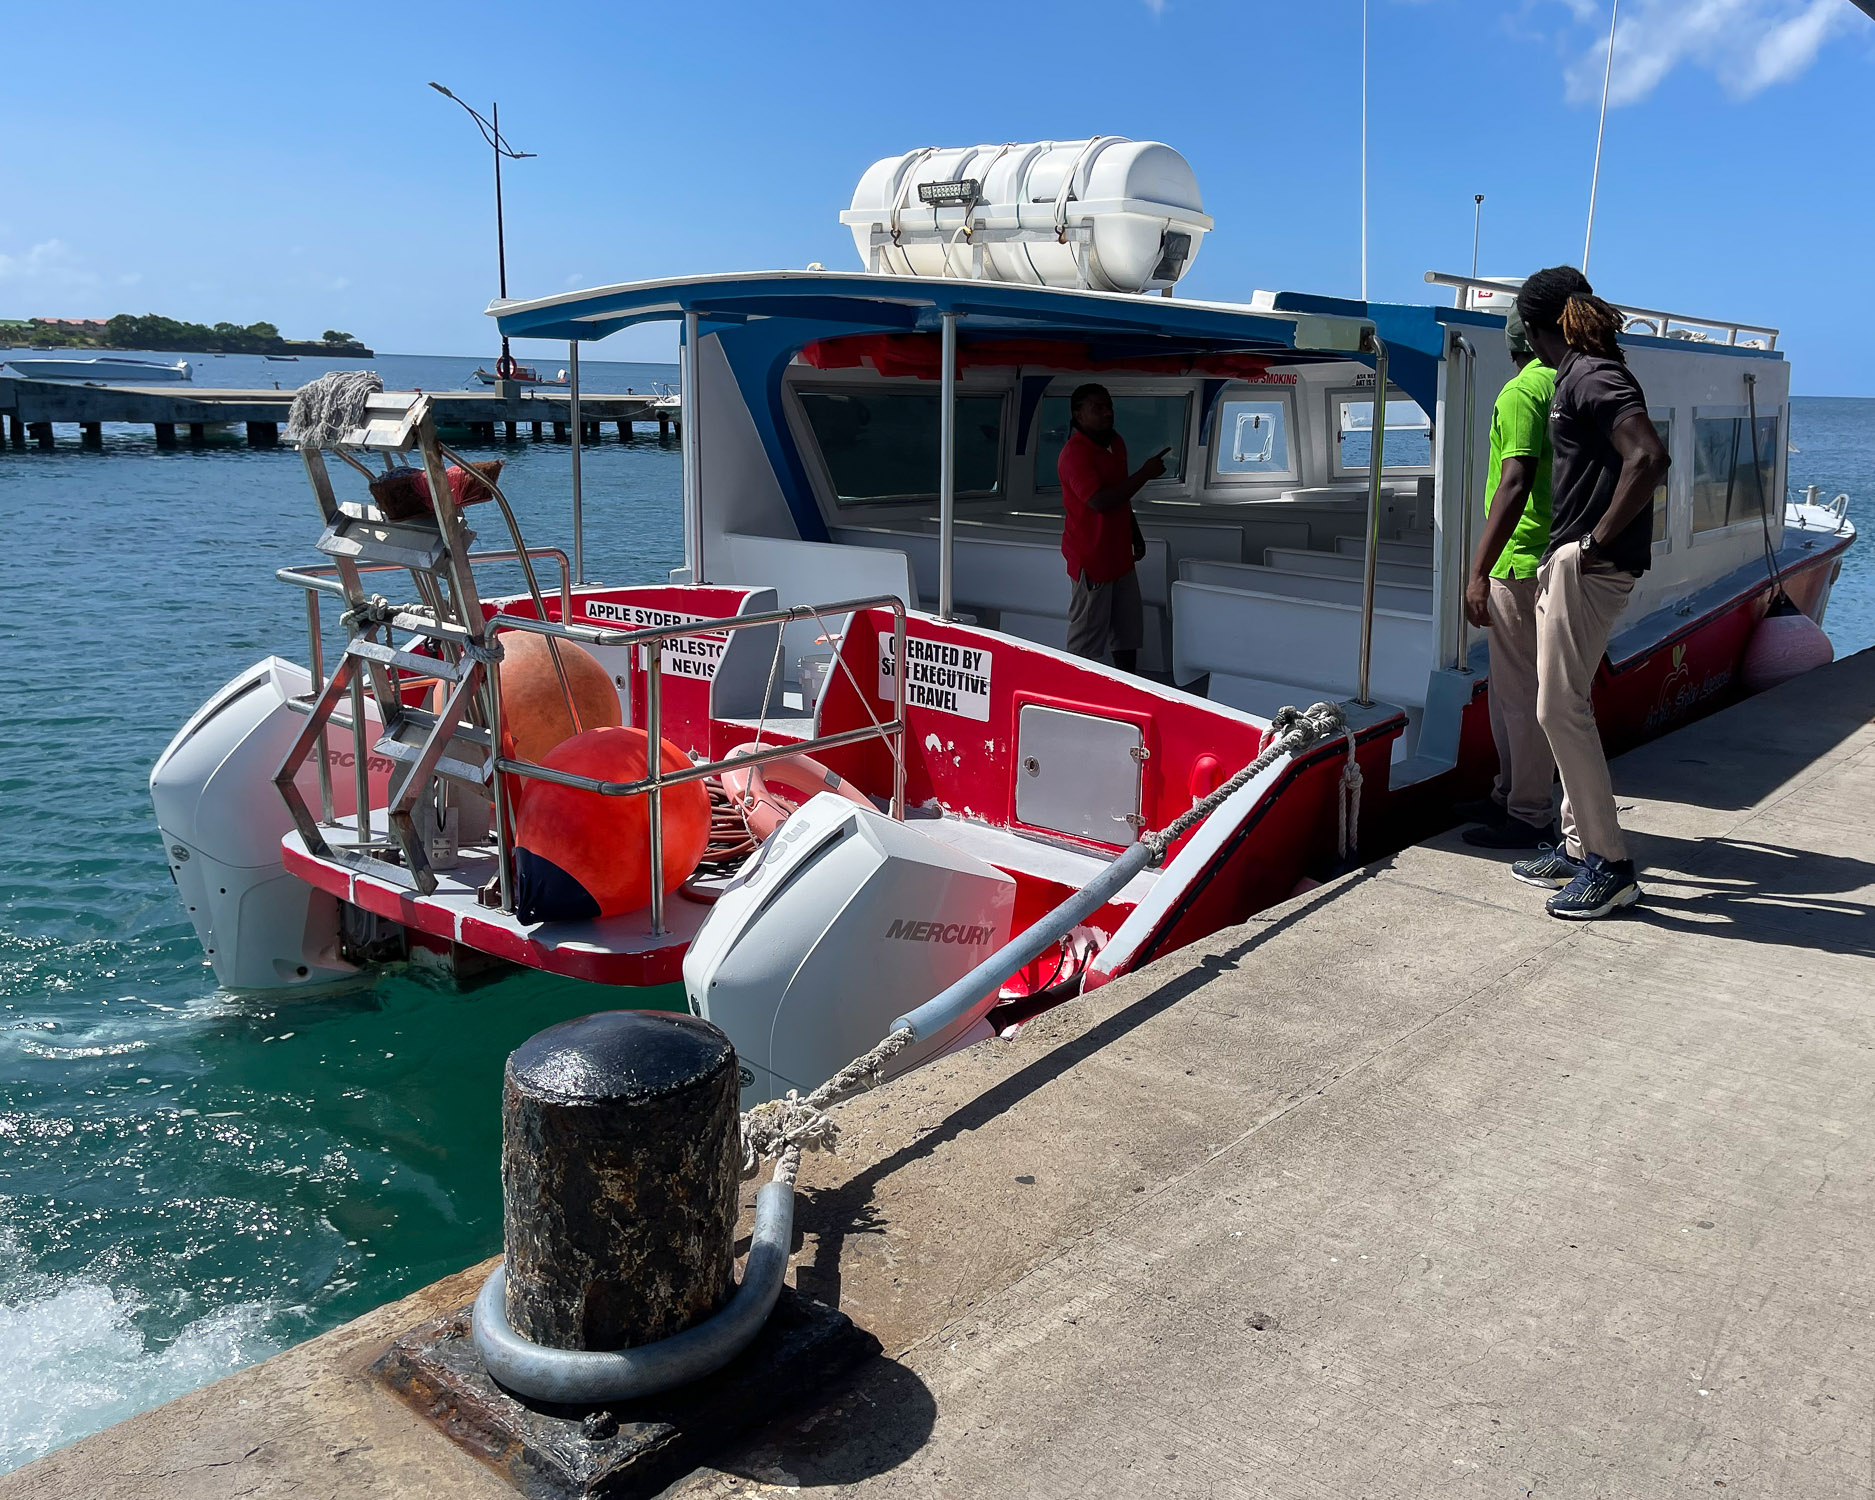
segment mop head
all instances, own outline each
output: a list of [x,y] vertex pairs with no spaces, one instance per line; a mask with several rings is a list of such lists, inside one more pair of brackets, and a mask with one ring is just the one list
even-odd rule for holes
[[346,435],[364,424],[366,403],[369,397],[384,390],[382,379],[375,371],[332,371],[303,386],[295,395],[289,416],[288,437],[304,446],[333,447]]

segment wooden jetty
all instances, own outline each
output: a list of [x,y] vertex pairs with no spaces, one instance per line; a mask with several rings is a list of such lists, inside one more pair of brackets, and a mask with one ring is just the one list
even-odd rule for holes
[[[192,444],[205,443],[208,427],[245,424],[248,445],[265,448],[279,442],[295,392],[291,390],[192,389],[187,387],[107,385],[0,377],[0,412],[11,448],[23,449],[30,439],[42,448],[52,448],[56,424],[77,425],[83,446],[100,446],[104,423],[149,424],[160,447],[176,446],[181,431]],[[544,391],[512,383],[487,390],[430,392],[442,424],[467,428],[474,436],[493,441],[500,427],[508,440],[517,438],[523,424],[539,439],[550,426],[555,440],[567,439],[571,421],[571,395],[564,390]],[[580,416],[586,442],[598,442],[604,423],[615,424],[620,438],[630,438],[636,423],[655,423],[661,438],[680,425],[680,407],[676,398],[654,394],[581,393]]]

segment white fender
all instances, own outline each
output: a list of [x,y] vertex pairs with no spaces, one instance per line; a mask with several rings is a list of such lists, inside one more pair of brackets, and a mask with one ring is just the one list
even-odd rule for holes
[[[286,873],[281,862],[281,838],[293,825],[273,780],[284,754],[307,720],[288,706],[288,698],[308,694],[312,680],[305,669],[272,656],[245,670],[217,691],[186,723],[155,763],[149,784],[168,865],[219,983],[226,988],[287,988],[329,982],[357,971],[338,955],[338,900]],[[328,732],[335,814],[349,815],[354,801],[350,735]],[[319,801],[317,762],[310,756],[297,781],[316,817]],[[374,801],[384,793],[390,764],[371,767]]]

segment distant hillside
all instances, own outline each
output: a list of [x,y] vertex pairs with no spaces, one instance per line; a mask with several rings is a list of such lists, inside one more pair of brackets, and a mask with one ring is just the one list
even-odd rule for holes
[[227,322],[205,325],[175,320],[152,314],[140,316],[121,314],[106,320],[0,320],[0,338],[17,346],[185,352],[318,355],[369,358],[374,353],[350,333],[328,329],[319,340],[290,340],[282,337],[275,325],[262,321],[244,327]]

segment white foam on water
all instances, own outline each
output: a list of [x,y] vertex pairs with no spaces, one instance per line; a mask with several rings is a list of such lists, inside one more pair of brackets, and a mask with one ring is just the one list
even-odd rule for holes
[[5,1472],[69,1442],[277,1352],[283,1346],[266,1332],[276,1308],[269,1302],[244,1302],[219,1308],[187,1324],[165,1347],[153,1347],[132,1321],[141,1303],[98,1282],[75,1278],[13,1305],[0,1305],[0,1472]]

